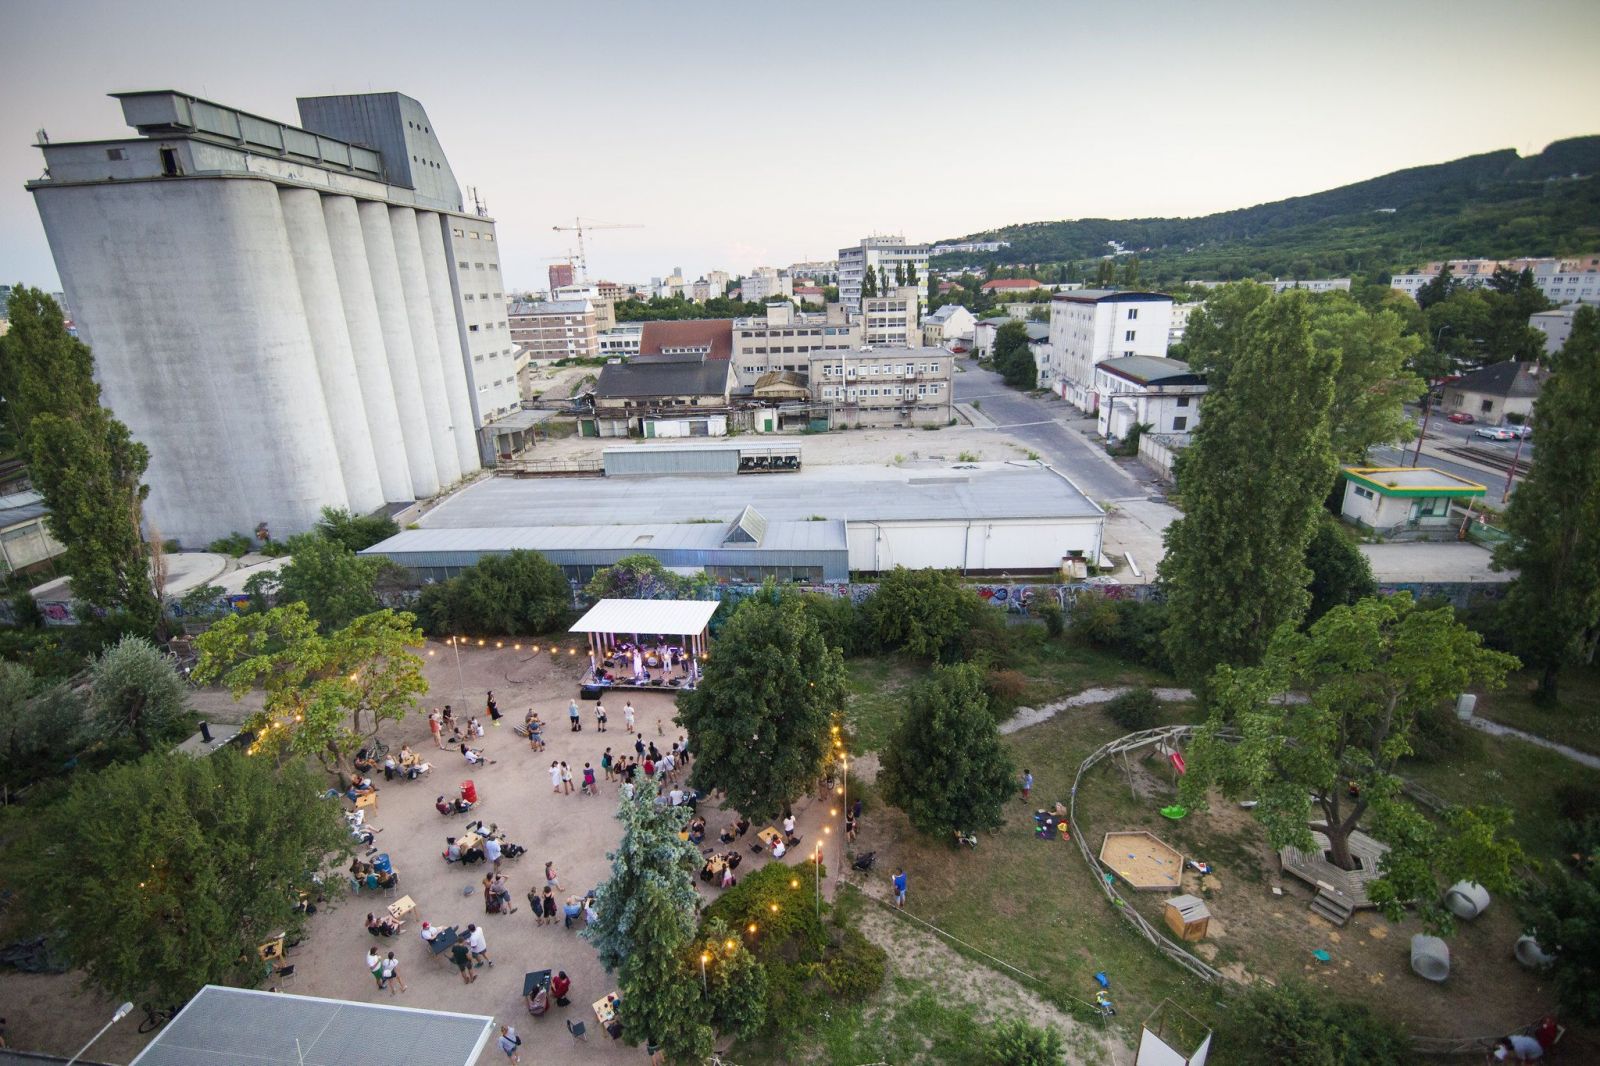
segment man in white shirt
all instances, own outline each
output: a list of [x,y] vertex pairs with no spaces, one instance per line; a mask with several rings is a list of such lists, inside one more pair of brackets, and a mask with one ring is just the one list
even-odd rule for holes
[[674,787],[668,794],[668,798],[671,805],[676,806],[682,805],[685,797],[681,789]]
[[423,922],[421,927],[420,934],[421,939],[427,944],[431,946],[440,934],[440,929],[433,927],[427,922]]
[[468,949],[476,965],[480,967],[486,963],[491,967],[495,964],[487,955],[486,939],[483,930],[474,924],[469,924],[467,942]]
[[502,859],[502,847],[498,839],[493,836],[485,836],[483,844],[485,859],[490,862],[495,873],[499,873]]
[[784,818],[783,825],[784,836],[787,838],[793,837],[796,822],[794,817],[791,812]]

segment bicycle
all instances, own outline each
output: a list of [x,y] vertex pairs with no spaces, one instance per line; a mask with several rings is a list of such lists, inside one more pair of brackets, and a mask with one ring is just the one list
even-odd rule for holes
[[141,1034],[147,1034],[153,1032],[174,1018],[178,1012],[178,1007],[174,1005],[166,1008],[156,1008],[146,1002],[144,1006],[145,1017],[138,1023],[137,1031]]

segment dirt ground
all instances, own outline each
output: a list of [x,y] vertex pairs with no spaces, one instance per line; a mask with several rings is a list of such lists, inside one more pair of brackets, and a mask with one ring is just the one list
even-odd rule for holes
[[[1175,794],[1168,776],[1149,762],[1135,765],[1130,787],[1140,798],[1132,820],[1110,812],[1129,809],[1130,780],[1120,769],[1105,762],[1089,776],[1080,792],[1080,817],[1086,808],[1093,814],[1082,827],[1096,841],[1108,830],[1146,829],[1190,858],[1212,863],[1216,872],[1203,878],[1191,870],[1184,874],[1183,890],[1206,899],[1212,914],[1207,938],[1189,949],[1235,979],[1279,981],[1296,977],[1343,998],[1368,1003],[1421,1036],[1497,1036],[1531,1023],[1556,1007],[1553,983],[1518,966],[1511,950],[1521,931],[1510,900],[1498,900],[1476,921],[1462,922],[1450,939],[1451,974],[1445,983],[1426,982],[1409,969],[1410,936],[1424,930],[1415,918],[1392,924],[1372,910],[1360,910],[1342,930],[1307,910],[1313,891],[1301,882],[1284,875],[1259,823],[1237,805],[1216,799],[1210,810],[1173,823],[1155,811]],[[1124,892],[1147,919],[1164,928],[1161,892]],[[1328,963],[1319,962],[1311,953],[1320,949],[1332,955]],[[1282,897],[1272,896],[1272,886],[1282,887]],[[1103,803],[1117,793],[1113,806]]]
[[[516,1026],[524,1041],[523,1062],[594,1063],[643,1052],[615,1047],[596,1029],[590,1004],[616,988],[587,942],[560,925],[536,927],[524,896],[535,884],[542,890],[544,862],[554,860],[561,897],[590,890],[610,874],[606,854],[619,840],[615,785],[602,779],[598,797],[552,794],[547,770],[552,759],[566,760],[580,784],[584,762],[598,763],[604,748],[631,752],[632,740],[623,729],[623,692],[607,700],[609,732],[596,732],[592,703],[583,703],[585,730],[573,734],[566,726],[566,704],[577,692],[580,655],[538,653],[490,644],[462,651],[460,675],[450,648],[430,642],[425,658],[431,689],[424,705],[450,704],[465,714],[481,714],[485,692],[492,688],[506,719],[499,728],[488,728],[482,745],[495,764],[468,770],[458,755],[434,748],[421,713],[386,727],[382,737],[395,749],[405,742],[436,763],[431,775],[414,782],[381,782],[377,810],[371,813],[379,850],[388,853],[400,878],[399,894],[412,896],[420,910],[396,939],[373,938],[365,931],[364,916],[392,902],[386,897],[353,896],[324,907],[311,919],[304,942],[286,960],[297,968],[285,992],[487,1015]],[[0,1016],[7,1017],[12,1047],[63,1054],[76,1050],[112,1012],[114,1003],[97,994],[80,990],[78,974],[42,976],[0,972]],[[482,865],[464,867],[443,862],[445,839],[479,816],[498,825],[529,852],[506,865],[518,913],[486,916],[481,899]],[[430,959],[417,934],[423,919],[438,925],[477,923],[485,930],[492,966],[478,970],[478,981],[466,986],[445,958]],[[529,1017],[520,997],[523,973],[542,968],[563,969],[572,978],[572,1006]],[[813,798],[796,803],[797,832],[806,843],[781,862],[804,863],[814,839],[824,840],[823,862],[830,871],[841,869],[838,829],[823,833],[830,809]],[[666,694],[642,693],[632,696],[643,735],[664,749],[683,732],[673,725],[674,699]],[[135,1032],[139,1011],[95,1044],[95,1055],[126,1063],[149,1040]],[[372,945],[396,953],[407,991],[378,991],[363,958]],[[468,817],[444,818],[432,806],[439,793],[451,793],[468,776],[475,780],[483,803]],[[536,753],[510,729],[531,705],[546,720],[547,751]],[[562,1024],[563,1017],[590,1023],[590,1040],[576,1046]],[[713,831],[722,823],[716,804],[700,805]],[[745,870],[769,860],[746,854]],[[227,710],[226,696],[206,699]],[[706,897],[717,891],[696,883]]]

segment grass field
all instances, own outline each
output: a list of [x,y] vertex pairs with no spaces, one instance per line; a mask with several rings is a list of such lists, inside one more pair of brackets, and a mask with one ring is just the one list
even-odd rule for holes
[[1536,678],[1525,674],[1513,675],[1504,689],[1479,697],[1476,713],[1481,717],[1522,730],[1591,754],[1600,755],[1600,667],[1568,667],[1562,671],[1559,683],[1560,704],[1551,708],[1534,704],[1530,694]]

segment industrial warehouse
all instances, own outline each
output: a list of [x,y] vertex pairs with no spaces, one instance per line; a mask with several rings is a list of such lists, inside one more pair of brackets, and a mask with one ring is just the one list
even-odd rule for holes
[[797,445],[766,441],[756,447],[778,465],[758,467],[748,445],[729,444],[641,446],[606,451],[603,477],[489,478],[463,489],[420,518],[417,525],[364,551],[404,565],[423,581],[450,577],[487,554],[537,550],[578,581],[630,554],[647,554],[684,573],[704,572],[721,581],[839,582],[896,568],[947,568],[975,574],[1066,573],[1079,576],[1100,557],[1105,512],[1063,475],[1038,461],[949,463],[926,461],[899,466],[802,466]]

